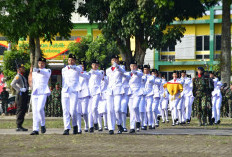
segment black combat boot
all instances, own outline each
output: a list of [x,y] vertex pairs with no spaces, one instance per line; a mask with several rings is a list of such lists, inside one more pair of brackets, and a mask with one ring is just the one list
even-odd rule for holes
[[95,124],[94,125],[94,130],[98,130],[99,128],[98,127],[98,123],[97,123]]
[[67,130],[64,130],[63,135],[69,135],[69,129],[65,129]]
[[78,132],[78,126],[73,126],[73,134],[77,134]]
[[41,132],[42,134],[46,133],[46,127],[45,126],[41,126]]

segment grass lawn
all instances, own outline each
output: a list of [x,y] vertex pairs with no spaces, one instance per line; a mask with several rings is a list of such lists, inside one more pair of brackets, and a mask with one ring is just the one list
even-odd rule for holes
[[[65,157],[74,156],[128,156],[182,156],[186,157],[213,156],[231,156],[232,152],[231,146],[232,144],[232,136],[195,135],[144,135],[132,134],[134,135],[126,134],[119,135],[97,134],[88,134],[64,136],[60,134],[55,134],[51,135],[47,134],[37,136],[23,135],[0,135],[0,157],[19,156],[67,156]],[[202,127],[198,127],[197,119],[193,118],[193,119],[190,125],[176,126],[172,128],[171,123],[161,124],[158,129],[178,128],[194,128],[217,129],[232,129],[232,119],[225,118],[221,119],[222,123],[218,125]],[[0,118],[0,129],[15,129],[15,119],[11,118],[4,118]],[[46,123],[47,128],[63,128],[63,123],[62,118],[50,119],[52,118],[47,118]],[[28,116],[24,123],[24,127],[28,128],[32,128],[32,119]],[[129,118],[127,121],[127,126],[129,129]]]
[[[198,125],[198,120],[195,118],[193,118],[190,124],[175,126],[176,127],[171,126],[171,118],[169,123],[160,123],[159,129],[177,128],[197,128],[214,129],[232,129],[232,119],[228,118],[222,118],[221,120],[221,124],[219,125],[208,126],[200,127]],[[12,118],[10,119],[6,117],[7,118],[1,118],[0,116],[0,129],[12,129],[16,128],[16,120]],[[49,128],[63,128],[63,119],[61,118],[55,118],[53,119],[50,117],[46,119],[46,127]],[[32,128],[32,119],[31,117],[27,117],[24,122],[23,126],[26,128]],[[127,119],[127,127],[129,130],[129,119]],[[84,124],[82,120],[82,129],[84,126]]]
[[222,136],[207,136],[171,135],[163,136],[155,135],[157,136],[147,135],[112,135],[112,136],[105,134],[88,134],[64,136],[60,135],[48,135],[43,135],[38,136],[20,135],[1,135],[0,138],[0,152],[1,156],[48,156],[118,156],[186,156],[194,157],[205,156],[231,156],[232,151],[231,147],[232,143],[232,137]]

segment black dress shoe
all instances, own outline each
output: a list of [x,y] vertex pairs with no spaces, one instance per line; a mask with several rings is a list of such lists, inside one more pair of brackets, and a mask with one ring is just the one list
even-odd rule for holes
[[152,126],[152,129],[155,129],[155,126]]
[[213,124],[215,122],[215,118],[213,118],[211,120]]
[[143,126],[142,128],[141,126],[141,130],[147,130],[147,126]]
[[220,120],[219,121],[218,119],[217,124],[220,124]]
[[123,131],[126,132],[128,131],[127,128],[124,128]]
[[153,130],[152,126],[149,126],[150,131],[152,128]]
[[136,122],[136,128],[140,128],[140,122]]
[[22,127],[18,127],[17,129],[16,127],[16,131],[28,131],[28,129]]
[[34,131],[29,135],[39,135],[39,132],[38,131]]
[[88,129],[83,130],[86,132],[88,132]]
[[104,130],[108,130],[108,127],[106,126],[105,125]]
[[135,133],[135,129],[130,129],[129,133]]
[[94,128],[92,126],[89,130],[89,133],[93,133],[94,132]]
[[82,131],[78,132],[76,133],[78,134],[82,134]]
[[114,134],[114,131],[113,130],[109,130],[109,134],[112,135]]
[[160,120],[161,118],[161,116],[158,116],[157,119]]
[[78,130],[77,132],[78,129],[78,126],[73,126],[73,134],[77,134]]
[[104,130],[101,128],[100,127],[98,131],[101,132]]
[[41,132],[43,135],[46,131],[46,127],[45,126],[41,126]]
[[97,123],[95,124],[94,125],[94,130],[98,130],[99,128],[98,127],[98,123]]
[[63,135],[69,135],[69,129],[65,129],[67,130],[64,130]]
[[178,122],[178,119],[175,119],[174,121],[175,123]]

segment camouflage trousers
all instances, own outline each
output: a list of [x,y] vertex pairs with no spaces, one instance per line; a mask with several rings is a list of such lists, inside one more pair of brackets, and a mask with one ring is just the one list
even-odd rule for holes
[[194,99],[194,103],[196,106],[198,120],[201,121],[202,119],[203,123],[207,123],[207,116],[208,118],[208,122],[211,123],[212,111],[211,96],[203,96],[201,97],[197,97]]
[[8,106],[8,101],[4,101],[3,99],[2,103],[2,107],[3,113],[5,113],[6,115]]
[[228,117],[229,115],[229,104],[227,99],[223,99],[225,100],[222,100],[221,112],[221,116],[224,117]]

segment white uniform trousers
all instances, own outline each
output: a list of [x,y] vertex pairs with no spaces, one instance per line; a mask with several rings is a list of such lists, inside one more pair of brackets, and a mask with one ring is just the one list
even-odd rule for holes
[[181,98],[177,98],[175,99],[179,99],[177,106],[177,110],[178,120],[180,122],[184,122],[185,113],[184,108],[185,110],[185,103],[184,102],[185,100],[183,95]]
[[161,97],[154,97],[152,108],[154,121],[155,124],[158,124],[158,120],[157,117],[159,113],[160,98]]
[[192,96],[184,96],[184,105],[183,105],[185,108],[185,119],[184,120],[188,119],[189,121],[190,119],[192,110],[191,97]]
[[140,122],[139,109],[139,105],[141,98],[141,96],[133,95],[135,96],[131,95],[133,96],[130,96],[129,100],[129,104],[130,118],[130,129],[135,129],[135,122]]
[[77,126],[77,110],[81,111],[80,110],[82,109],[77,109],[78,100],[78,92],[70,92],[69,94],[68,92],[68,96],[66,92],[64,97],[64,95],[62,95],[62,104],[63,114],[64,128],[65,130],[68,129],[70,130],[71,129],[70,122],[70,116],[71,114],[72,122],[72,126]]
[[44,109],[47,97],[47,94],[43,94],[45,95],[32,95],[32,104],[33,120],[33,131],[39,131],[39,126],[42,125],[40,126],[45,126],[45,113]]
[[[172,118],[173,123],[174,125],[174,120],[177,119],[178,119],[177,110],[177,106],[180,100],[180,98],[178,98],[178,94],[177,96],[173,97],[175,96],[170,96],[169,99],[170,107]],[[173,99],[175,100],[172,100]]]
[[83,111],[81,113],[83,116],[84,121],[85,125],[85,130],[89,129],[88,128],[88,109],[89,99],[90,99],[88,95],[87,97],[81,98],[78,99],[78,101],[81,107],[81,111]]
[[115,125],[117,120],[117,125],[121,125],[122,123],[121,109],[121,105],[122,95],[120,94],[116,95],[108,95],[107,98],[107,114],[108,126],[109,130],[115,130]]
[[126,117],[128,108],[129,96],[127,94],[123,94],[122,96],[121,105],[121,111],[122,123],[122,127],[125,128],[126,128]]
[[146,124],[147,120],[146,115],[146,104],[145,95],[142,95],[141,98],[139,105],[139,110],[140,116],[141,126],[148,126]]
[[152,106],[153,102],[153,95],[149,96],[147,96],[146,99],[146,105],[147,119],[148,123],[147,121],[148,125],[148,126],[152,126],[153,122]]
[[88,112],[89,126],[90,128],[93,127],[93,124],[97,124],[98,122],[98,107],[100,98],[100,94],[96,94],[96,95],[90,97],[88,109],[89,114]]
[[212,99],[212,118],[215,118],[215,124],[219,119],[220,121],[220,112],[222,100],[222,96],[213,96]]

